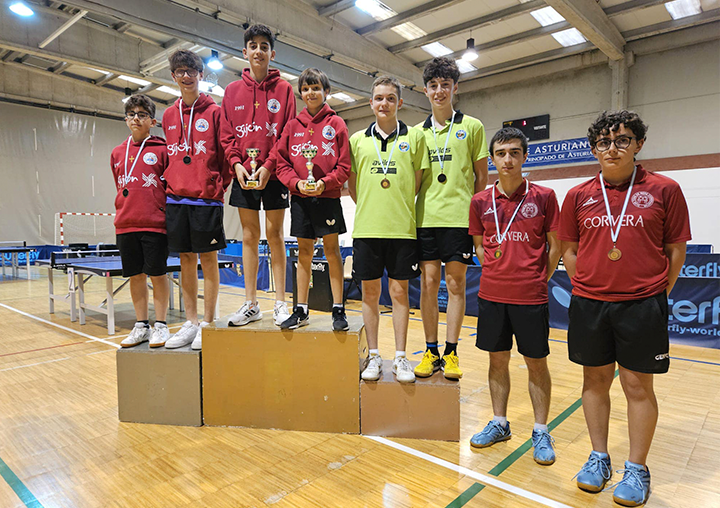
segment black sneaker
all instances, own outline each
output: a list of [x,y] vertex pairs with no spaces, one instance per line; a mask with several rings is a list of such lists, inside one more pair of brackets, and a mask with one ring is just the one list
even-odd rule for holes
[[344,307],[333,307],[332,311],[333,327],[333,331],[347,331],[349,327],[348,322],[346,316]]
[[309,318],[308,314],[304,311],[302,307],[296,306],[293,311],[290,317],[283,322],[280,326],[281,329],[295,329],[308,324]]

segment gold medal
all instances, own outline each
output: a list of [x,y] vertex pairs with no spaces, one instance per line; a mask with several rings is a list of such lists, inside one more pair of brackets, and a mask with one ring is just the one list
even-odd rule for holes
[[614,247],[608,252],[608,258],[612,261],[617,261],[622,257],[622,253],[618,248]]
[[381,182],[381,184],[382,188],[387,189],[391,186],[390,181],[386,178],[384,178]]
[[502,252],[500,248],[498,248],[494,253],[494,255],[495,259],[499,259],[502,255]]

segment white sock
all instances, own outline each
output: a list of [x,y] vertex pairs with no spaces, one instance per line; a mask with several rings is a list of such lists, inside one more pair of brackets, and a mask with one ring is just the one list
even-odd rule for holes
[[535,422],[533,430],[537,430],[541,431],[548,432],[548,428],[546,424],[542,424],[536,423]]
[[309,307],[307,303],[298,303],[297,306],[303,309],[304,313],[307,314],[309,309]]
[[379,349],[369,349],[369,355],[372,356],[379,356]]
[[200,322],[199,325],[201,327],[209,326],[211,323],[208,322],[204,320]]
[[598,452],[593,450],[596,454],[600,456],[600,458],[606,458],[610,456],[607,453],[603,452]]
[[277,306],[279,304],[284,304],[285,302],[280,300],[276,300],[276,301],[275,305]]
[[402,357],[406,357],[406,352],[404,351],[397,351],[396,349],[395,357],[396,359]]
[[506,425],[508,421],[506,416],[499,416],[495,415],[493,418],[493,421],[495,421],[499,423],[503,426],[507,426]]
[[341,303],[333,303],[333,308],[340,308],[340,309],[344,308],[343,304]]

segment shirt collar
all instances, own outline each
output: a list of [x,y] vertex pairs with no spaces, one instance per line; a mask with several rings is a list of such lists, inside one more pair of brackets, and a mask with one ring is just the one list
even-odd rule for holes
[[[647,175],[647,171],[643,168],[641,164],[636,164],[637,171],[635,179],[635,184],[641,183],[646,179]],[[630,179],[618,185],[614,185],[607,182],[605,182],[606,188],[623,189],[629,187]],[[596,188],[600,190],[600,183],[599,178],[596,184]]]
[[[433,122],[433,117],[432,112],[427,118],[423,125],[423,129],[428,129],[432,128]],[[460,124],[463,120],[464,114],[459,110],[455,110],[455,118],[453,123]]]
[[501,192],[498,188],[498,184],[499,180],[497,180],[493,186],[493,191],[495,195],[496,199],[503,198],[511,200],[516,200],[521,198],[525,195],[526,185],[529,193],[529,190],[532,185],[523,177],[523,181],[513,193],[511,196],[507,196]]
[[[375,137],[382,141],[383,139],[378,132],[374,128],[376,122],[372,122],[365,132],[365,136],[369,137],[375,135]],[[403,122],[399,120],[399,136],[407,135],[408,131],[407,125]],[[387,139],[389,140],[394,137],[397,129],[392,131]]]

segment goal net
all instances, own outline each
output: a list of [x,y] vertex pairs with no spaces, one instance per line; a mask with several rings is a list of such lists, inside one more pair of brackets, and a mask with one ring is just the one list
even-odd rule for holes
[[68,245],[72,243],[84,243],[91,244],[107,243],[114,244],[116,240],[114,223],[115,214],[107,213],[89,213],[67,212],[60,212],[55,214],[55,228],[54,245]]

